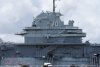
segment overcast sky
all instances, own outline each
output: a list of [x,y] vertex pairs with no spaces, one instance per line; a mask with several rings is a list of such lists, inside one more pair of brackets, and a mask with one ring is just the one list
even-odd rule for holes
[[[19,42],[23,42],[23,37],[19,36],[15,36],[14,34],[18,32],[21,32],[24,27],[32,26],[31,25],[33,20],[33,16],[34,17],[40,13],[40,12],[48,10],[46,11],[52,11],[52,0],[0,0],[0,38],[1,38],[5,41]],[[65,23],[66,25],[68,22],[68,20],[75,20],[75,26],[79,26],[79,27],[84,30],[83,31],[87,33],[87,37],[83,40],[88,40],[93,43],[100,43],[100,29],[99,31],[100,27],[100,0],[61,0],[56,2],[56,11],[60,11],[64,16],[61,18]]]

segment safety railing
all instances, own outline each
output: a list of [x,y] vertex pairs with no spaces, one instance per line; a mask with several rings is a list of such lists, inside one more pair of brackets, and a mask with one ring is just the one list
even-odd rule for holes
[[[29,67],[100,67],[100,65],[52,65],[48,66],[38,65],[29,65]],[[13,66],[11,65],[6,65],[4,66],[0,66],[1,67],[23,67],[20,65]]]

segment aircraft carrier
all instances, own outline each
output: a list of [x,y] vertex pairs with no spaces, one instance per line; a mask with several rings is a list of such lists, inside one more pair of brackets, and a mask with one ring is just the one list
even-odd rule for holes
[[81,65],[92,65],[92,67],[96,65],[97,66],[99,67],[100,62],[100,45],[98,44],[92,44],[88,41],[84,42],[83,44],[82,39],[82,38],[86,37],[86,33],[85,33],[78,27],[74,26],[74,20],[70,20],[68,21],[68,25],[65,25],[63,21],[59,18],[62,16],[63,16],[60,12],[56,12],[55,9],[55,1],[57,0],[53,0],[53,10],[52,12],[48,11],[46,12],[42,12],[37,16],[36,17],[32,23],[32,25],[23,29],[24,32],[19,33],[16,35],[20,35],[24,37],[25,41],[25,43],[8,43],[10,44],[5,43],[1,43],[0,46],[0,66],[10,66],[24,65],[28,65],[32,67],[36,67],[34,66],[38,65],[38,67],[46,63],[50,63],[53,66],[60,66],[69,67],[65,65],[75,65],[81,67]]

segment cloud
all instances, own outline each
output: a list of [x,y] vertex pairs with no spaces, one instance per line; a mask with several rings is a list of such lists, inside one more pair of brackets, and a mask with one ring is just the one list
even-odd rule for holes
[[[30,26],[33,19],[33,13],[34,15],[38,13],[37,7],[32,4],[31,0],[16,0],[18,1],[14,0],[8,0],[10,1],[6,0],[1,0],[3,1],[0,0],[0,29],[1,39],[2,37],[5,42],[5,40],[9,41],[7,40],[12,41],[16,42],[13,40],[16,40],[15,37],[17,36],[12,35],[12,36],[8,34],[12,34],[13,33],[14,34],[18,32],[21,32],[22,29],[27,26]],[[10,37],[13,39],[5,38],[6,36],[9,37]],[[20,39],[17,38],[18,42]],[[13,38],[14,36],[14,39]]]
[[[65,22],[65,24],[67,24],[66,20],[67,21],[71,19],[74,19],[75,21],[75,25],[78,26],[84,30],[85,33],[86,31],[87,35],[87,37],[83,40],[91,40],[89,41],[93,43],[97,42],[95,43],[100,43],[100,39],[98,38],[100,38],[99,33],[100,35],[99,27],[100,29],[99,21],[100,15],[99,10],[100,12],[100,6],[99,8],[100,4],[99,5],[100,1],[100,0],[63,0],[63,2],[59,4],[64,6],[60,6],[60,8],[57,9],[60,9],[61,7],[62,14],[63,13],[65,18],[63,19]],[[67,4],[64,4],[65,3]]]
[[[33,16],[35,16],[39,14],[42,10],[47,11],[45,10],[52,11],[52,1],[48,0],[37,0],[39,1],[35,0],[0,0],[0,35],[1,33],[0,37],[1,37],[4,39],[2,40],[7,40],[16,42],[20,41],[21,37],[17,38],[18,41],[14,41],[13,37],[17,37],[13,35],[12,35],[12,33],[21,32],[21,31],[24,27],[31,26],[33,20]],[[99,28],[100,28],[99,22],[100,14],[100,6],[99,8],[100,4],[99,5],[100,1],[100,0],[61,0],[60,2],[58,1],[55,3],[57,4],[56,7],[56,11],[59,11],[65,16],[60,19],[64,20],[65,24],[69,23],[68,22],[68,20],[73,19],[75,20],[75,26],[79,26],[81,28],[85,30],[83,31],[87,33],[87,37],[83,40],[89,40],[93,43],[100,43],[100,38],[99,34],[100,34]],[[9,35],[7,34],[11,34],[12,36],[11,37],[13,38],[9,39],[10,38],[6,39],[5,37]]]
[[[3,33],[16,33],[14,32],[19,31],[19,28],[23,28],[22,27],[27,25],[31,25],[31,23],[33,19],[33,13],[34,15],[37,14],[38,11],[36,7],[32,5],[34,4],[31,3],[31,0],[16,0],[18,1],[14,0],[8,0],[10,1],[6,0],[3,0],[5,1],[1,1],[0,3],[2,3],[4,4],[0,6],[0,32]],[[33,12],[34,10],[34,14]]]
[[10,42],[19,43],[23,43],[24,42],[24,38],[23,37],[11,34],[0,34],[0,38],[4,41],[2,42]]

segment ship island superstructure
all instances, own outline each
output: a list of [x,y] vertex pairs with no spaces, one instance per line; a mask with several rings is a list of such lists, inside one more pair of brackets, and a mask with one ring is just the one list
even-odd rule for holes
[[100,50],[100,46],[95,46],[91,45],[87,40],[84,44],[82,41],[82,38],[85,37],[86,37],[86,33],[83,32],[82,29],[78,28],[79,27],[74,26],[74,20],[70,20],[68,21],[68,25],[65,25],[63,21],[59,18],[62,16],[64,16],[59,12],[55,12],[55,0],[53,0],[53,12],[48,12],[50,11],[44,12],[42,12],[33,20],[32,25],[31,27],[27,27],[23,29],[25,31],[17,34],[18,35],[24,36],[25,42],[26,43],[17,44],[19,43],[9,44],[3,44],[3,42],[0,46],[0,65],[4,66],[5,65],[24,65],[43,65],[45,63],[51,63],[53,65],[83,65],[81,64],[90,65],[98,65],[100,64],[99,59]]

